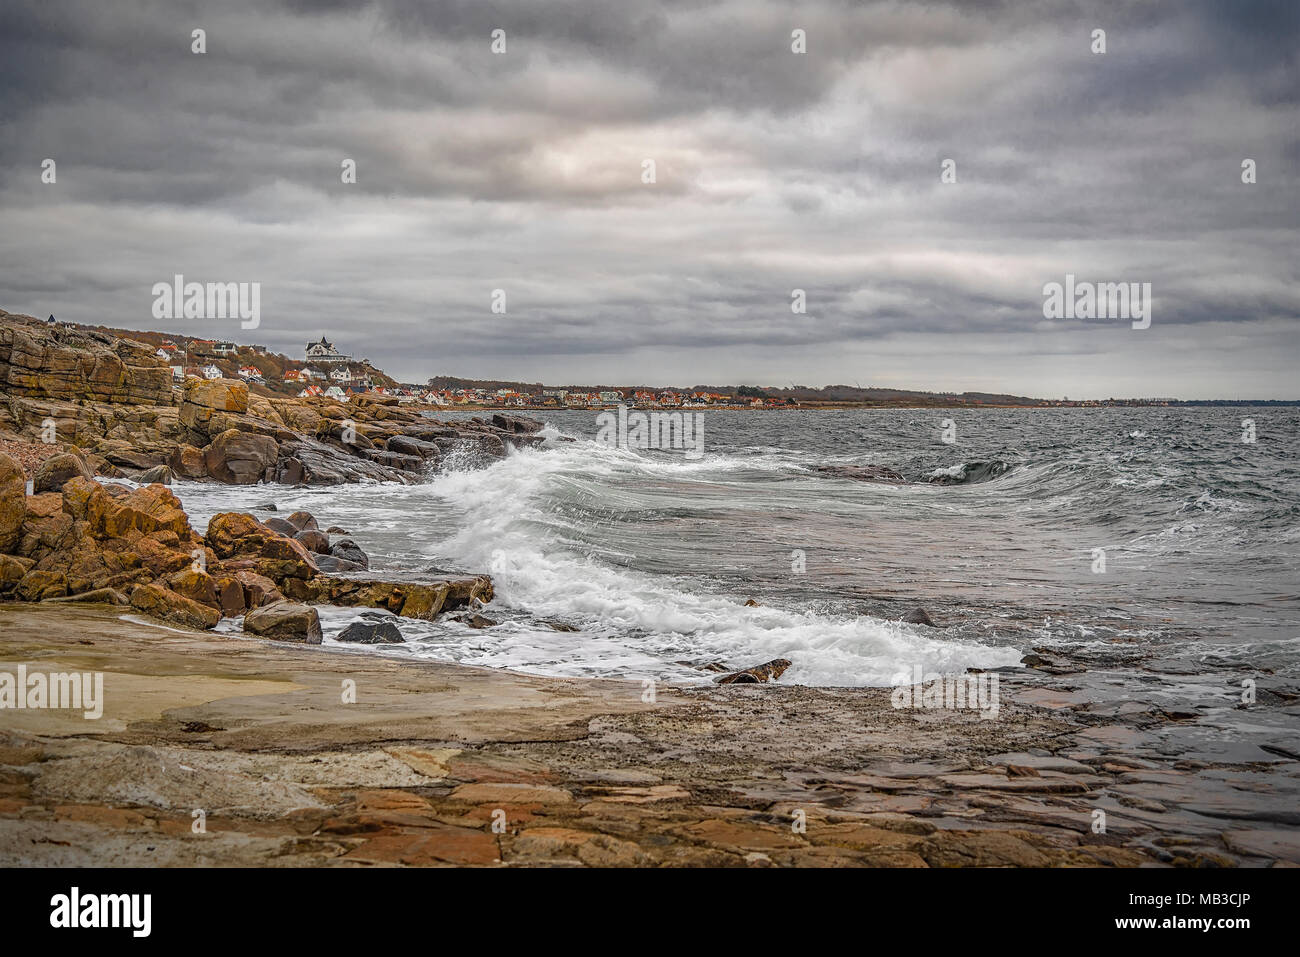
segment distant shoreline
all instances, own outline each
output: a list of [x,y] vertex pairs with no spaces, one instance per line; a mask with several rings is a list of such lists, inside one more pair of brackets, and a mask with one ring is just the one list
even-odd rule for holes
[[[1050,404],[941,403],[932,404],[911,402],[901,403],[804,403],[791,406],[759,407],[726,405],[695,407],[640,405],[624,404],[636,410],[666,412],[698,412],[719,411],[763,413],[797,411],[835,411],[881,409],[959,409],[990,410],[1023,409],[1036,410],[1083,409],[1094,410],[1124,408],[1142,409],[1161,408],[1292,408],[1300,406],[1300,400],[1187,400],[1167,403],[1122,402],[1102,403],[1090,401]],[[429,411],[448,412],[507,412],[541,414],[551,412],[595,412],[618,409],[619,403],[577,407],[558,407],[479,404],[448,406],[428,406]]]

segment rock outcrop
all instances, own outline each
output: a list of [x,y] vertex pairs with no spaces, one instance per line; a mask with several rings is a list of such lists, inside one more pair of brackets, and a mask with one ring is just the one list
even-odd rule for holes
[[172,372],[146,344],[93,331],[50,325],[28,317],[15,317],[5,312],[0,314],[0,340],[0,390],[11,395],[54,400],[141,404],[171,404]]
[[[349,538],[332,545],[311,514],[299,511],[281,523],[293,532],[293,538],[241,512],[214,515],[204,537],[195,533],[177,497],[162,483],[133,488],[75,475],[57,491],[26,495],[22,468],[10,457],[0,452],[0,599],[44,601],[85,596],[82,600],[128,603],[139,612],[180,627],[211,629],[223,618],[244,615],[247,632],[281,640],[320,643],[319,615],[301,603],[371,607],[414,618],[431,619],[446,611],[492,600],[492,584],[486,576],[439,576],[423,583],[347,579],[324,573],[317,559],[360,567],[368,562],[364,552]],[[357,561],[348,563],[328,553],[334,546]]]
[[[490,462],[514,448],[540,444],[542,424],[524,416],[502,415],[453,423],[437,422],[393,396],[363,394],[343,404],[329,399],[253,395],[244,381],[190,379],[174,387],[170,368],[145,344],[95,331],[59,326],[0,311],[0,435],[35,439],[52,429],[60,452],[76,454],[93,474],[167,483],[172,479],[210,479],[231,484],[274,482],[295,485],[330,485],[366,481],[419,482],[449,461],[459,468]],[[41,490],[57,490],[57,479],[71,475],[66,459]]]

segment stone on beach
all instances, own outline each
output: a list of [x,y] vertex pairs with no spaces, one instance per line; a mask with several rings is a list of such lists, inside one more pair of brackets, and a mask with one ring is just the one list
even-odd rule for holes
[[787,659],[779,658],[754,667],[717,678],[714,682],[722,684],[764,683],[776,681],[793,664]]
[[342,642],[371,644],[384,643],[400,643],[405,640],[398,626],[390,620],[384,619],[376,621],[360,621],[349,624],[339,635],[337,639]]
[[244,630],[248,633],[272,640],[311,644],[321,644],[322,634],[318,611],[310,606],[283,600],[251,610],[245,615]]

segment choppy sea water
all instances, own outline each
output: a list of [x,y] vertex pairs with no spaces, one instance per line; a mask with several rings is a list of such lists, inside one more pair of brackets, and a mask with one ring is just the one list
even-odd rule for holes
[[[937,673],[1015,665],[1030,648],[1068,649],[1120,683],[1158,681],[1176,698],[1182,680],[1224,684],[1259,673],[1294,683],[1300,658],[1300,409],[1117,409],[704,412],[705,455],[694,460],[677,451],[631,451],[598,444],[595,412],[549,412],[546,448],[516,452],[499,462],[437,473],[425,484],[301,488],[183,483],[174,488],[200,531],[212,514],[274,502],[281,513],[306,508],[325,526],[340,525],[370,554],[373,572],[415,579],[432,571],[491,572],[498,597],[484,612],[501,624],[481,631],[450,621],[399,621],[408,643],[374,651],[545,674],[707,681],[701,665],[749,666],[780,656],[794,663],[781,682],[831,686],[887,685],[917,667]],[[912,482],[892,486],[819,473],[820,465],[869,465],[892,467]],[[326,645],[358,614],[354,609],[325,609]],[[901,623],[903,614],[923,606],[939,627]],[[928,485],[927,476],[964,474],[968,482]],[[1242,418],[1255,421],[1256,443],[1242,442]],[[944,419],[953,420],[956,442],[943,442]],[[546,620],[566,622],[578,631],[555,631]]]

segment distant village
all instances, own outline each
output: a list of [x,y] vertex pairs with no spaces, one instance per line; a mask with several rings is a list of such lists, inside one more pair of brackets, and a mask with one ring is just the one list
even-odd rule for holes
[[[440,407],[562,409],[600,409],[623,405],[642,408],[705,409],[846,408],[881,405],[915,406],[1072,407],[1220,405],[1251,405],[1261,400],[1181,400],[1174,398],[1049,399],[962,393],[923,393],[900,390],[869,390],[880,394],[827,397],[798,386],[783,395],[771,395],[759,388],[740,386],[733,391],[627,388],[623,389],[549,388],[539,385],[529,388],[435,387],[433,379],[425,386],[399,383],[372,365],[368,358],[355,359],[324,338],[306,344],[301,361],[272,352],[264,345],[240,345],[233,342],[109,328],[86,325],[147,343],[171,369],[173,380],[237,378],[269,392],[300,397],[318,396],[344,403],[359,395],[393,396],[401,402]],[[1263,400],[1263,404],[1300,405],[1292,400]],[[49,317],[49,325],[84,327]],[[804,390],[798,397],[787,393],[795,389]]]
[[305,397],[318,396],[343,402],[362,394],[393,396],[402,401],[440,407],[455,407],[583,409],[612,407],[622,404],[651,408],[773,408],[794,406],[792,400],[696,391],[609,390],[593,391],[550,389],[526,393],[509,388],[490,390],[479,388],[440,389],[398,384],[373,367],[369,359],[353,359],[325,338],[306,344],[301,362],[273,376],[258,359],[269,355],[267,347],[260,345],[241,346],[229,341],[198,339],[161,341],[155,354],[170,365],[174,382],[183,382],[186,378],[211,379],[235,377],[270,390]]

